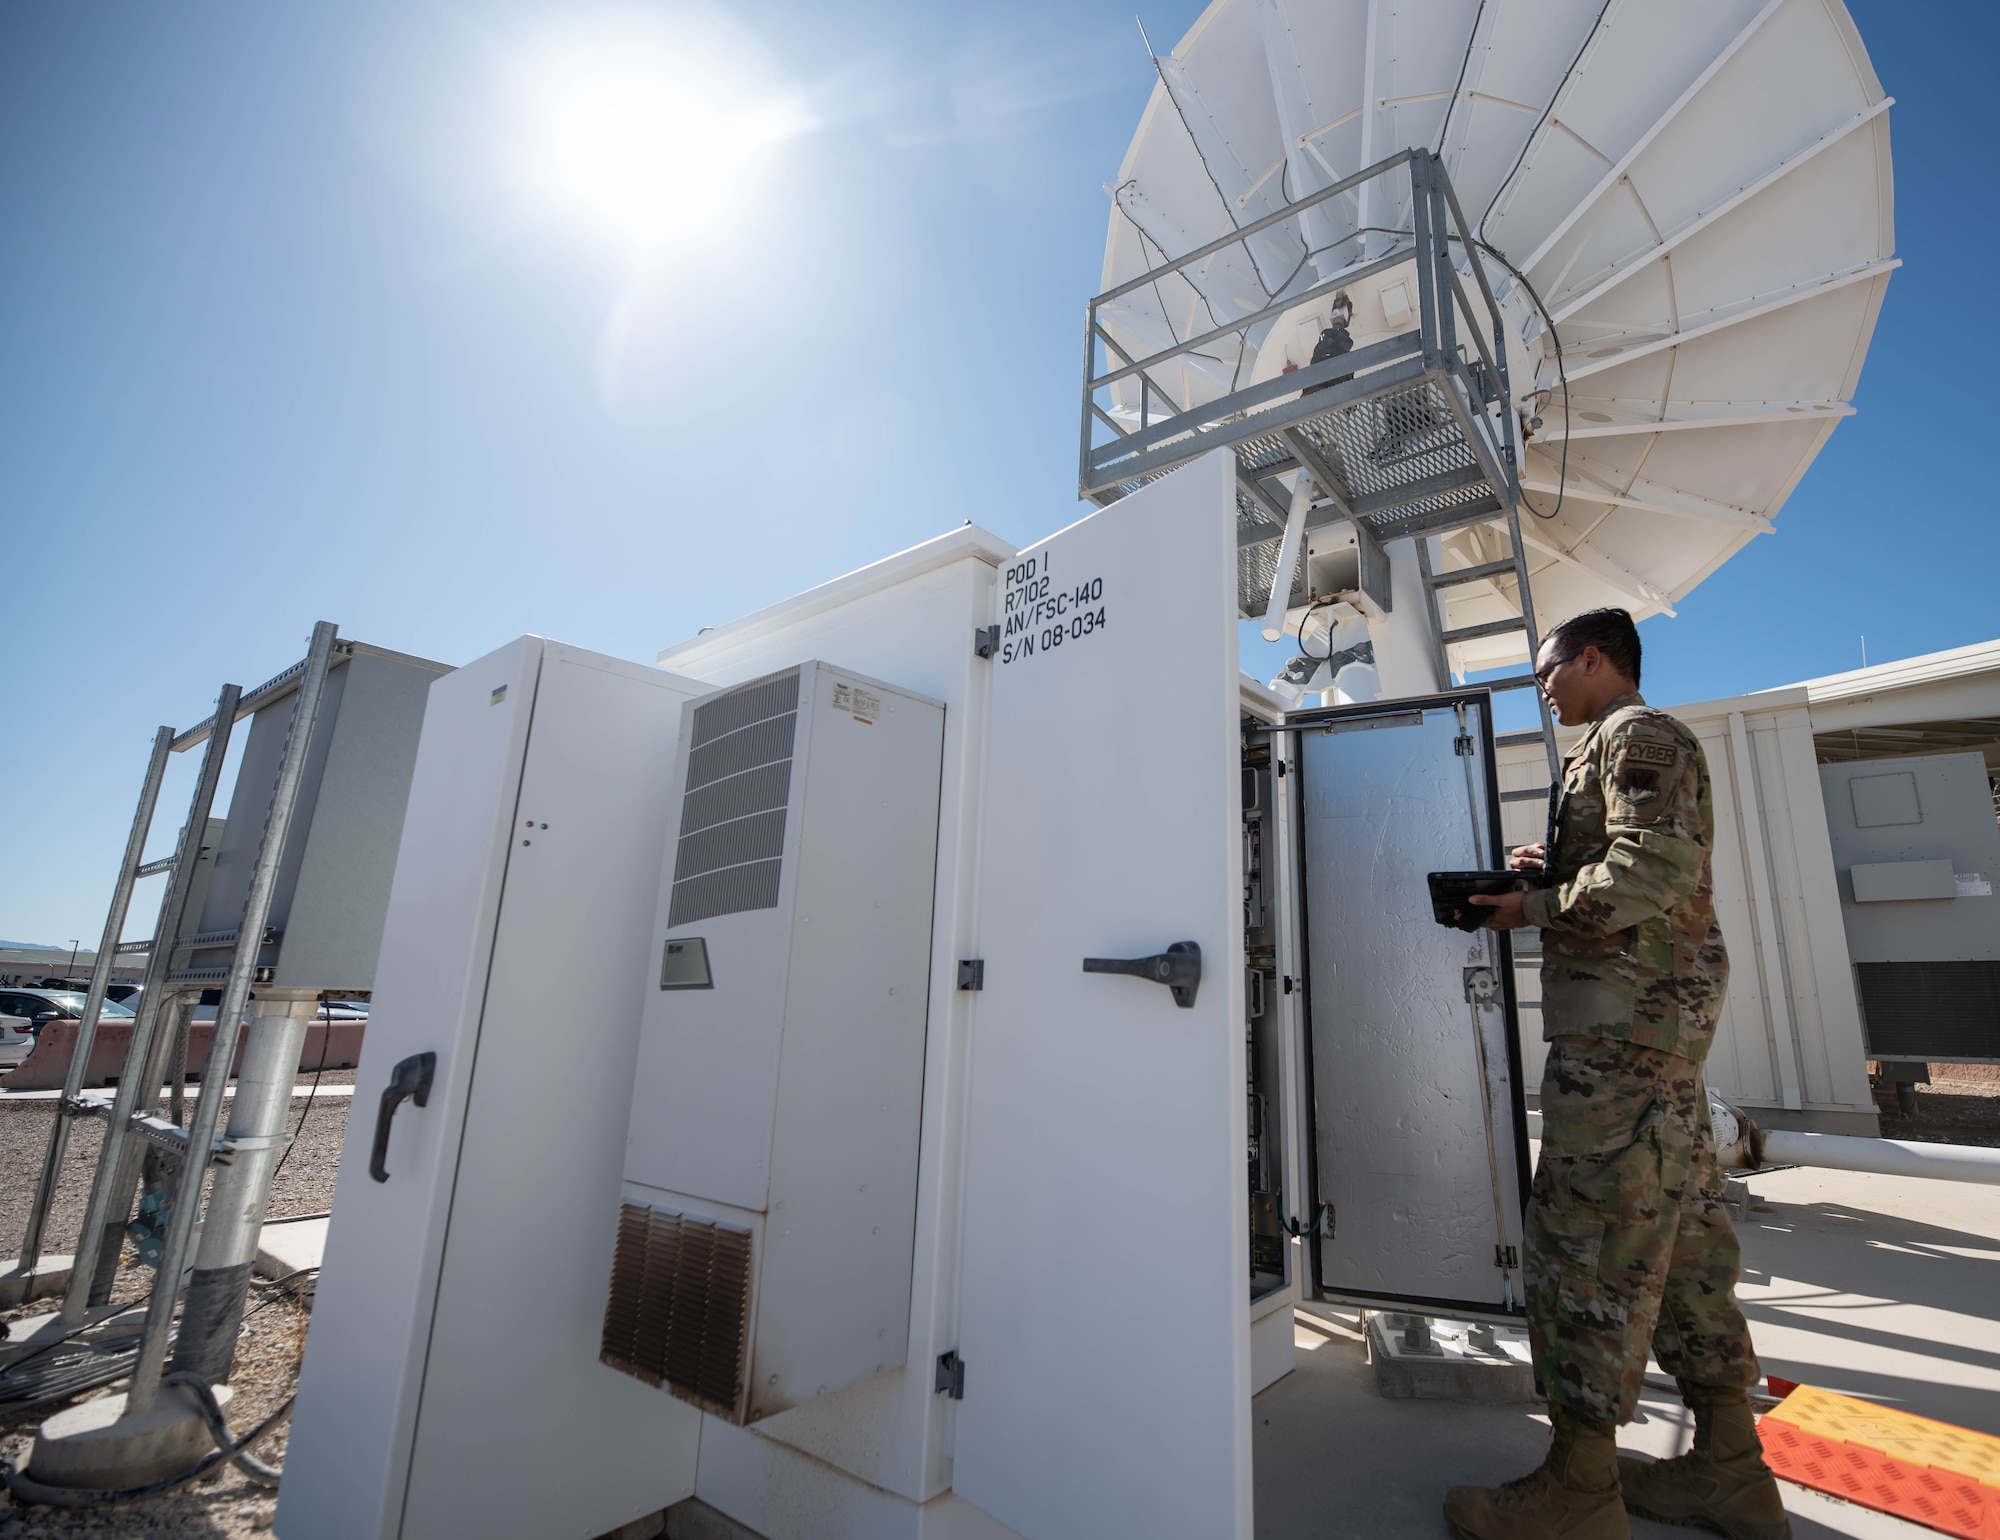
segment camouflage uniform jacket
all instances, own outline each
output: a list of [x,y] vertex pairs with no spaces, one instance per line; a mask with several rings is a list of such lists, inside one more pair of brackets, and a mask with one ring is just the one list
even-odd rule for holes
[[1711,858],[1714,834],[1712,791],[1703,751],[1690,728],[1629,692],[1612,702],[1569,752],[1552,802],[1547,885],[1526,897],[1526,921],[1542,928],[1544,1037],[1578,1036],[1623,1040],[1695,1061],[1705,1060],[1722,1005],[1729,965],[1714,909]]

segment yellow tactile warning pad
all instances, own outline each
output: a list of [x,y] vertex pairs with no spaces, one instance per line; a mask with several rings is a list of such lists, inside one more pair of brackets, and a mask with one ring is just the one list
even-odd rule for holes
[[2000,1439],[1808,1386],[1799,1386],[1759,1423],[1768,1463],[1782,1477],[1968,1540],[2000,1540]]
[[2000,1489],[2000,1438],[1950,1425],[1801,1384],[1769,1415],[1820,1437],[1869,1447],[1913,1465],[1930,1466],[1968,1476]]

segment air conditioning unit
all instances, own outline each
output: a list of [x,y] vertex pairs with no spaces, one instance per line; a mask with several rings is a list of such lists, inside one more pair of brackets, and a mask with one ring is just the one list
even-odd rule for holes
[[632,1100],[618,1236],[603,1329],[603,1361],[735,1423],[747,1424],[904,1364],[907,1351],[944,721],[941,703],[818,661],[703,698],[685,709],[677,765],[678,833],[666,853]]

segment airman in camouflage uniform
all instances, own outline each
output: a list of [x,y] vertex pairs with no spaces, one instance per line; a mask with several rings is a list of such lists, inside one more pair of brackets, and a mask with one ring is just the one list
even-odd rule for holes
[[1543,1032],[1550,1045],[1542,1090],[1543,1146],[1528,1211],[1526,1260],[1530,1329],[1547,1395],[1592,1423],[1620,1425],[1633,1416],[1652,1337],[1664,1369],[1689,1382],[1748,1388],[1760,1373],[1733,1290],[1741,1257],[1723,1209],[1701,1070],[1719,1018],[1729,966],[1714,912],[1710,857],[1714,825],[1711,785],[1701,747],[1690,730],[1630,692],[1617,697],[1566,757],[1553,816],[1549,885],[1526,896],[1525,917],[1543,930]]
[[[1702,1071],[1723,1003],[1729,965],[1714,910],[1710,857],[1715,833],[1711,786],[1701,745],[1686,725],[1645,705],[1636,688],[1638,641],[1624,612],[1612,612],[1629,638],[1630,678],[1585,662],[1598,681],[1587,730],[1567,755],[1552,797],[1548,844],[1516,853],[1516,866],[1546,868],[1545,887],[1495,903],[1497,928],[1541,927],[1544,1036],[1550,1044],[1541,1092],[1543,1139],[1525,1226],[1528,1325],[1537,1374],[1549,1401],[1555,1444],[1542,1470],[1499,1489],[1455,1488],[1445,1507],[1455,1533],[1481,1540],[1628,1535],[1624,1508],[1670,1521],[1702,1524],[1743,1540],[1775,1540],[1789,1532],[1749,1416],[1746,1392],[1761,1375],[1735,1294],[1741,1254],[1724,1209]],[[1650,1346],[1698,1415],[1697,1449],[1677,1461],[1614,1460],[1614,1429],[1634,1416]],[[1549,676],[1594,648],[1563,631],[1602,632],[1606,611],[1567,623],[1548,639],[1539,673],[1553,702],[1577,706]]]

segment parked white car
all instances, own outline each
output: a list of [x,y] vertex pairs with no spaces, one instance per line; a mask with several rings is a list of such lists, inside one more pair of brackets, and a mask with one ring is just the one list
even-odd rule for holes
[[12,1065],[20,1063],[32,1049],[35,1041],[28,1018],[12,1015],[0,1015],[0,1065]]

